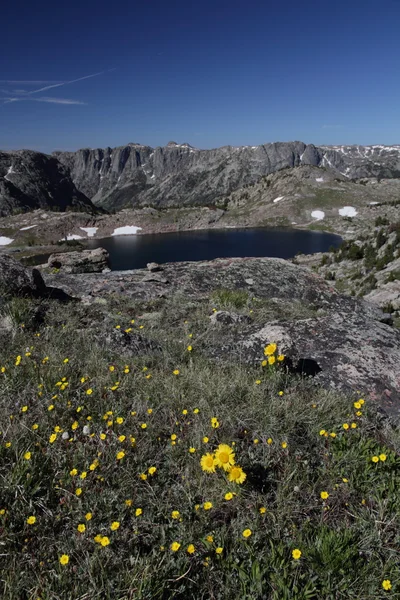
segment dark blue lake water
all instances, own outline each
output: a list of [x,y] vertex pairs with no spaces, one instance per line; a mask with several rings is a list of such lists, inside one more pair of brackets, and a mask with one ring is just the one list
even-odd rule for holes
[[341,238],[333,234],[304,230],[270,228],[199,230],[161,234],[155,234],[120,236],[88,241],[88,248],[104,247],[109,253],[112,270],[127,270],[145,267],[148,262],[164,263],[169,262],[210,260],[215,258],[238,257],[278,257],[287,259],[295,256],[299,252],[306,254],[326,251],[332,246],[337,247],[341,242]]

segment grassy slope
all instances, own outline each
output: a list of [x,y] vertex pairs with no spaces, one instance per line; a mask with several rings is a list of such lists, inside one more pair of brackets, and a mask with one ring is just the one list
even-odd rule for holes
[[[207,598],[276,599],[351,598],[362,599],[400,598],[399,542],[400,484],[399,436],[379,416],[366,397],[359,416],[353,404],[359,397],[346,397],[316,388],[311,382],[287,376],[280,366],[248,368],[236,363],[220,365],[207,359],[207,345],[224,334],[209,325],[208,316],[214,307],[232,307],[261,321],[271,308],[239,294],[231,297],[228,292],[215,294],[208,303],[187,303],[184,298],[128,306],[122,297],[109,304],[105,321],[102,309],[52,304],[43,325],[35,325],[30,301],[12,300],[4,311],[13,324],[13,342],[0,348],[0,404],[0,456],[1,598],[5,600]],[[161,354],[128,358],[93,342],[92,329],[100,323],[103,328],[131,328],[163,344]],[[241,486],[230,482],[220,468],[213,475],[201,471],[200,456],[215,450],[219,443],[229,443],[248,477]],[[107,536],[111,543],[105,547],[94,541],[96,535]],[[374,464],[371,457],[385,454],[386,460]],[[381,582],[391,580],[392,589],[385,592]],[[61,566],[59,557],[69,555],[69,564]],[[294,548],[302,551],[299,561],[292,558]],[[176,553],[170,549],[174,541],[182,545]],[[218,418],[219,428],[211,428],[212,417]],[[60,429],[53,444],[49,441],[56,428]],[[30,515],[37,518],[32,526],[25,522]],[[242,532],[248,528],[253,534],[245,540]],[[109,528],[113,521],[121,524],[114,532]],[[187,553],[189,543],[196,547],[193,555]],[[204,510],[204,502],[212,502],[211,510]],[[77,532],[78,524],[85,524],[85,532]],[[62,432],[68,431],[70,439],[62,440]],[[171,518],[172,511],[179,511],[179,519]],[[326,501],[320,497],[323,491],[330,493]],[[236,495],[225,501],[227,491]]]

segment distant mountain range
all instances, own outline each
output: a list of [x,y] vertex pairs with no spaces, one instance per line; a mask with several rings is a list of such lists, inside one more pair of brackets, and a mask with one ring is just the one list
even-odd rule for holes
[[328,169],[347,179],[374,178],[400,178],[400,145],[392,146],[316,146],[295,141],[236,147],[229,146],[208,150],[199,150],[186,143],[182,144],[171,142],[166,146],[154,148],[135,143],[115,148],[93,149],[82,149],[75,152],[54,152],[52,156],[26,150],[0,153],[0,215],[4,216],[19,210],[26,211],[41,207],[51,210],[76,210],[95,211],[96,207],[111,211],[129,207],[152,206],[156,207],[206,205],[216,203],[235,190],[255,183],[263,177],[279,170],[307,165]]

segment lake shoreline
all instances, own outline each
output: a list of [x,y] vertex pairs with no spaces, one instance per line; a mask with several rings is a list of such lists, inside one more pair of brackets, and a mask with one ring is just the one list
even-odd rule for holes
[[[299,254],[310,255],[327,251],[332,247],[338,247],[342,242],[342,238],[336,234],[286,228],[269,227],[243,228],[220,228],[134,235],[114,236],[71,243],[70,251],[92,250],[103,247],[109,254],[110,267],[112,271],[122,271],[145,268],[147,263],[155,262],[161,264],[170,262],[199,261],[208,261],[218,259],[251,257],[258,258],[279,258],[290,260]],[[30,256],[24,256],[24,264],[31,266],[44,265],[53,252],[48,247],[46,252],[36,252]]]

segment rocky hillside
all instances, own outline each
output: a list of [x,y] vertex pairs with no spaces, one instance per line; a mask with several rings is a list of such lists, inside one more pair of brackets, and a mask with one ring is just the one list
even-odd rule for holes
[[28,150],[23,150],[14,152],[0,152],[0,218],[17,213],[26,212],[40,208],[48,210],[65,211],[71,209],[77,211],[84,210],[91,213],[97,212],[89,198],[75,187],[66,168],[54,157]]
[[57,159],[68,168],[75,185],[97,205],[109,210],[142,205],[163,206],[209,204],[243,186],[254,184],[263,177],[282,169],[306,165],[325,167],[340,177],[348,179],[371,177],[380,178],[400,178],[400,146],[389,147],[379,146],[362,147],[352,146],[319,147],[301,142],[275,143],[256,146],[233,147],[227,146],[210,150],[199,150],[189,145],[170,142],[167,146],[154,148],[134,143],[112,149],[83,149],[76,152],[55,152]]
[[[307,257],[303,255],[296,257],[295,262],[310,267],[321,275],[339,290],[355,296],[363,297],[388,313],[396,324],[400,326],[400,222],[392,223],[385,217],[378,217],[375,221],[375,226],[372,230],[358,236],[353,239],[344,241],[338,249],[332,248],[331,252],[323,254],[318,254]],[[394,207],[398,210],[399,203]]]

